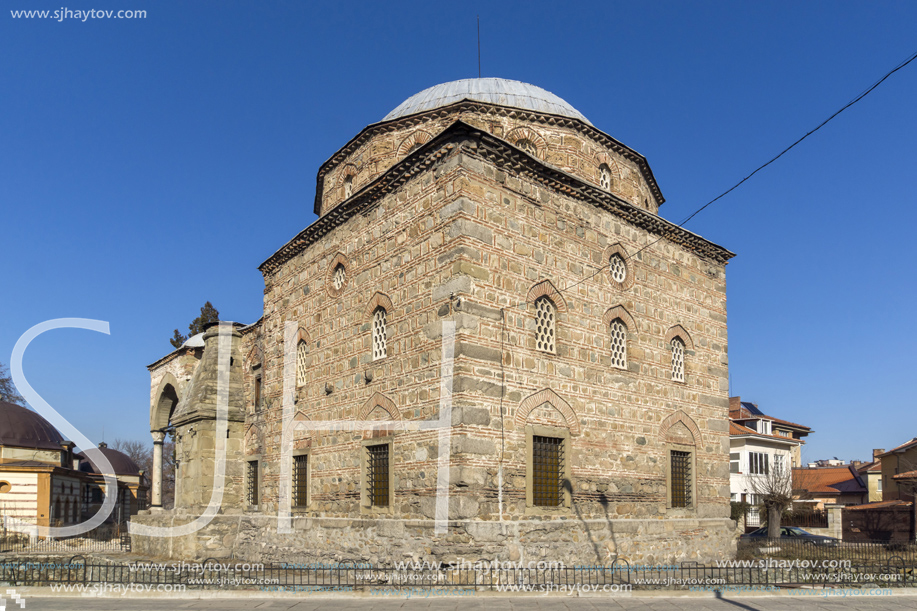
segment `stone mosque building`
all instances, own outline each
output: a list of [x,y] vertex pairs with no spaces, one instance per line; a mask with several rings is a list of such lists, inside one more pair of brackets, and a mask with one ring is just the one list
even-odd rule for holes
[[[228,428],[216,429],[217,326],[151,365],[151,429],[159,456],[167,430],[176,435],[176,508],[160,509],[160,473],[153,474],[153,507],[134,522],[157,527],[186,524],[202,513],[212,494],[215,450],[226,443],[228,458],[221,510],[201,531],[169,539],[134,535],[134,550],[183,558],[229,556],[259,561],[338,560],[389,564],[395,561],[549,560],[566,564],[655,563],[726,558],[735,550],[729,508],[728,370],[725,266],[733,253],[658,216],[664,199],[645,157],[599,129],[567,102],[539,87],[511,80],[484,78],[450,82],[421,91],[351,139],[318,169],[314,211],[319,217],[260,265],[265,284],[263,317],[251,326],[232,324]],[[436,530],[441,430],[420,425],[438,419],[447,398],[452,398],[447,459],[448,528]],[[294,407],[287,451],[281,454],[285,403]],[[383,422],[378,426],[324,428],[313,426],[324,421]],[[289,506],[292,532],[278,531],[278,515]],[[451,356],[451,396],[443,382]]]

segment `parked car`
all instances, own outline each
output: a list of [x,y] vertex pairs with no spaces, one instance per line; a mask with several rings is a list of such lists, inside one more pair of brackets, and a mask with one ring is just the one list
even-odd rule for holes
[[[794,540],[814,545],[825,546],[837,546],[840,541],[836,538],[827,536],[811,534],[798,527],[791,527],[781,527],[781,540]],[[762,541],[768,537],[768,527],[765,526],[748,533],[741,535],[739,539],[747,541]]]

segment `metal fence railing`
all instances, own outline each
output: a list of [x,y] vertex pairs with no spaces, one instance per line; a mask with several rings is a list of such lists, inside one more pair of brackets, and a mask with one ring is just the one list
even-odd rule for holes
[[813,541],[783,537],[772,541],[763,536],[762,538],[740,539],[737,544],[737,560],[764,559],[791,559],[817,561],[834,561],[841,560],[859,564],[882,564],[892,562],[903,562],[906,567],[917,567],[917,543],[870,541],[859,542],[831,541],[829,545]]
[[724,562],[713,565],[684,564],[666,567],[631,566],[622,562],[610,566],[546,568],[457,568],[450,565],[385,567],[323,563],[250,565],[226,561],[206,561],[202,563],[114,563],[78,556],[65,560],[33,560],[0,557],[0,583],[27,586],[69,584],[74,587],[84,587],[88,584],[135,584],[139,586],[166,586],[175,590],[194,589],[243,589],[269,591],[362,591],[372,593],[425,589],[524,592],[570,591],[573,587],[605,592],[638,589],[723,589],[735,586],[750,586],[758,588],[799,587],[913,587],[917,585],[913,555],[890,555],[882,561],[825,563],[781,562],[773,557]]

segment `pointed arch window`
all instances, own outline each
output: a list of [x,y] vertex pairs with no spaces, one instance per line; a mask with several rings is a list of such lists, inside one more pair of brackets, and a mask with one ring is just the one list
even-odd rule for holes
[[627,369],[627,326],[620,318],[616,318],[611,322],[609,327],[610,333],[611,357],[611,363],[614,368]]
[[339,291],[343,288],[346,281],[346,270],[343,264],[339,263],[334,269],[332,280],[332,284],[335,290]]
[[344,180],[344,198],[346,199],[350,198],[353,192],[353,176],[347,176]]
[[679,337],[674,337],[671,341],[672,363],[672,378],[674,381],[685,382],[685,342]]
[[620,254],[615,253],[610,256],[609,261],[609,271],[613,280],[618,283],[623,284],[627,277],[627,268],[626,263]]
[[546,296],[542,296],[535,300],[536,320],[535,338],[536,340],[536,348],[541,351],[552,353],[556,353],[556,308],[551,299]]
[[387,326],[386,321],[387,313],[385,308],[379,307],[373,311],[372,332],[373,354],[373,360],[379,360],[387,357]]
[[306,341],[304,339],[300,339],[297,344],[296,362],[297,364],[297,385],[301,386],[305,384],[307,379],[307,367],[306,365],[308,353],[308,349]]

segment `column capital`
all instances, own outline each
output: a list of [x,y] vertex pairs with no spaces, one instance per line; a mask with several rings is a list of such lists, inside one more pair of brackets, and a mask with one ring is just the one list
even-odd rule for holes
[[165,431],[151,431],[151,436],[152,434],[154,444],[163,444],[165,439],[166,434]]

